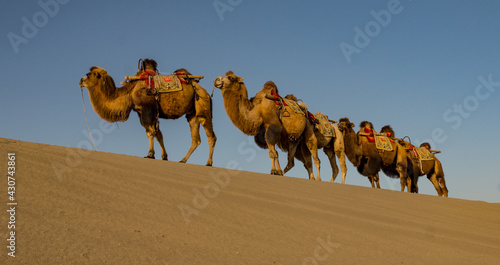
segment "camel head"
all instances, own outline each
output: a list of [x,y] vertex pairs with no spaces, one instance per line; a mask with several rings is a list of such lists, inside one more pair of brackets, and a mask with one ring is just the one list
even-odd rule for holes
[[243,78],[236,76],[232,71],[228,71],[224,77],[222,76],[217,77],[214,81],[214,86],[222,90],[223,89],[234,89],[239,87],[240,86],[238,85],[243,83]]
[[102,68],[95,66],[94,66],[90,68],[90,72],[86,74],[87,75],[80,79],[80,88],[85,87],[88,89],[92,89],[96,87],[100,87],[103,88],[107,86],[111,86],[111,87],[115,88],[115,84],[112,78],[108,75],[106,70]]
[[355,127],[355,124],[351,122],[350,121],[348,118],[341,118],[338,123],[338,129],[344,134],[349,130],[354,130],[351,128]]

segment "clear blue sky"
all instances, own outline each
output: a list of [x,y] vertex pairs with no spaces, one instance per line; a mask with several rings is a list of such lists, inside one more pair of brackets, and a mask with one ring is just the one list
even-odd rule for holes
[[[199,1],[55,1],[41,0],[45,7],[36,1],[1,1],[0,86],[2,93],[0,108],[0,137],[61,146],[85,146],[88,141],[84,134],[87,130],[78,82],[93,64],[105,68],[119,84],[124,76],[136,73],[138,58],[153,58],[158,62],[160,72],[169,73],[183,66],[193,73],[206,76],[200,84],[210,91],[213,79],[229,70],[244,78],[250,95],[254,95],[267,80],[273,80],[284,94],[293,93],[308,104],[311,112],[323,112],[333,119],[348,117],[357,124],[364,120],[372,121],[377,129],[389,123],[400,137],[408,135],[417,143],[429,138],[436,143],[432,147],[443,151],[438,156],[443,164],[450,197],[500,203],[499,153],[500,75],[499,1],[493,1],[288,1],[211,0]],[[214,98],[214,126],[218,139],[214,156],[214,166],[226,167],[231,160],[244,170],[266,173],[270,172],[270,161],[266,150],[257,149],[254,156],[244,151],[253,140],[233,126],[225,112],[220,91],[216,91]],[[104,134],[98,146],[99,151],[145,157],[149,143],[136,115],[132,114],[127,122],[117,124],[119,128]],[[190,140],[188,125],[184,117],[177,120],[160,120],[170,160],[179,161],[189,148]],[[202,144],[188,162],[204,166],[208,152],[206,137],[202,129]],[[347,184],[369,186],[368,179],[359,175],[348,161]],[[85,98],[91,129],[98,129],[101,121],[92,109],[85,90]],[[420,193],[436,195],[434,188],[425,177],[420,177]],[[321,150],[323,180],[330,180],[331,171],[327,158]],[[296,161],[296,167],[286,175],[306,179],[306,170]],[[398,189],[399,184],[382,174],[381,183],[383,189]],[[280,152],[281,166],[286,164],[286,154]],[[157,143],[157,159],[160,153]]]

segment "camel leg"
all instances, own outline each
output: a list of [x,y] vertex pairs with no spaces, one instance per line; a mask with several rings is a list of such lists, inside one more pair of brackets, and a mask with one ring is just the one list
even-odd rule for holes
[[345,151],[341,150],[343,151],[336,151],[336,154],[338,158],[341,169],[342,179],[342,184],[345,184],[346,175],[347,171],[346,160]]
[[306,142],[307,146],[310,151],[312,155],[313,160],[316,167],[317,172],[317,176],[316,180],[321,181],[320,172],[320,161],[318,156],[317,139],[311,129],[311,134],[306,134]]
[[326,154],[330,162],[332,170],[332,177],[330,182],[333,183],[335,180],[339,172],[339,169],[336,163],[335,153],[334,152],[333,147],[328,146],[323,148],[324,153]]
[[447,189],[445,181],[444,176],[440,177],[437,178],[442,190],[443,194],[444,197],[448,197],[448,189]]
[[269,151],[269,156],[271,160],[272,164],[272,168],[271,173],[273,175],[283,175],[283,172],[279,164],[278,154],[275,148],[275,146],[279,138],[280,133],[281,133],[279,129],[268,127],[265,132],[265,138]]
[[271,174],[274,175],[283,175],[283,173],[280,167],[278,158],[278,154],[276,150],[274,145],[268,144],[269,153],[270,159],[271,157],[272,167]]
[[367,176],[367,177],[371,184],[372,188],[375,188],[374,180],[374,176],[372,175],[371,175]]
[[379,175],[378,173],[374,175],[374,182],[375,182],[378,189],[380,189],[380,180]]
[[147,156],[144,158],[148,158],[155,159],[154,143],[154,139],[155,135],[154,131],[148,130],[148,128],[146,128],[146,134],[148,138],[149,142],[149,150]]
[[200,97],[195,100],[195,105],[196,115],[199,121],[203,127],[207,136],[209,148],[209,155],[208,160],[206,166],[212,166],[213,162],[213,153],[217,138],[213,130],[212,115],[212,101],[209,95],[204,88],[200,86],[196,81],[191,82],[196,94]]
[[412,192],[417,193],[418,193],[419,190],[418,185],[415,179],[412,184],[413,184],[412,191]]
[[190,148],[185,156],[180,162],[183,163],[187,162],[187,161],[196,148],[200,145],[201,141],[199,131],[200,127],[200,123],[195,115],[191,114],[190,115],[186,115],[190,128],[192,141],[191,144]]
[[438,194],[438,196],[443,196],[443,192],[441,188],[437,179],[436,174],[432,173],[428,175],[428,179],[431,181],[435,188]]
[[211,121],[203,117],[198,117],[198,119],[203,127],[206,133],[208,141],[209,149],[209,157],[206,166],[212,166],[213,160],[213,155],[214,149],[217,139],[217,138],[213,130],[213,125]]
[[168,160],[168,156],[166,152],[166,150],[164,145],[162,132],[158,129],[157,128],[156,132],[155,136],[157,140],[160,145],[160,146],[162,153],[161,158],[162,156],[162,160]]
[[403,193],[406,187],[407,192],[411,192],[411,178],[406,177],[408,178],[405,179],[404,177],[400,177],[401,189],[401,190]]
[[294,167],[294,158],[297,151],[297,149],[300,143],[300,141],[292,141],[294,142],[289,142],[289,146],[287,158],[287,164],[283,172],[283,174],[286,174],[290,169]]
[[311,154],[304,142],[301,142],[295,157],[300,161],[302,162],[305,169],[307,170],[308,174],[310,180],[315,180],[314,174],[313,172]]
[[311,153],[309,149],[307,148],[306,144],[302,141],[299,148],[301,150],[300,151],[296,157],[303,163],[303,165],[307,171],[310,180],[315,180],[313,169],[312,165],[313,165],[311,157]]
[[[151,108],[143,108],[140,113],[139,116],[140,121],[142,126],[145,128],[147,137],[148,137],[149,143],[149,150],[147,156],[144,158],[150,158],[154,159],[155,157],[154,144],[154,139],[157,134],[159,130],[158,122],[155,109]],[[164,152],[166,157],[166,152],[163,146],[162,152],[162,157]],[[163,144],[163,141],[161,141],[160,144]],[[160,138],[162,139],[161,135]]]

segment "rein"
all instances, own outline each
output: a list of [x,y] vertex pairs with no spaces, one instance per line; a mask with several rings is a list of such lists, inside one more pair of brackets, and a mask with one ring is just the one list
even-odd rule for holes
[[95,143],[91,132],[90,129],[87,116],[85,104],[84,99],[83,91],[83,87],[81,87],[82,100],[84,111],[86,122],[89,133],[91,139],[93,144],[96,151],[100,151],[97,148]]

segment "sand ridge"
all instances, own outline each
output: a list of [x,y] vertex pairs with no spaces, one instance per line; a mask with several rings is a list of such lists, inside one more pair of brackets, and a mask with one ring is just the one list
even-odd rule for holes
[[[5,210],[0,214],[0,234],[4,239],[1,254],[2,264],[500,264],[500,204],[406,193],[316,181],[165,161],[33,143],[0,138],[0,168],[5,172],[8,152],[16,152],[16,194],[18,203],[16,221],[16,258],[7,256],[7,228],[8,216]],[[1,199],[4,210],[7,202],[7,182],[4,178],[0,183]]]

